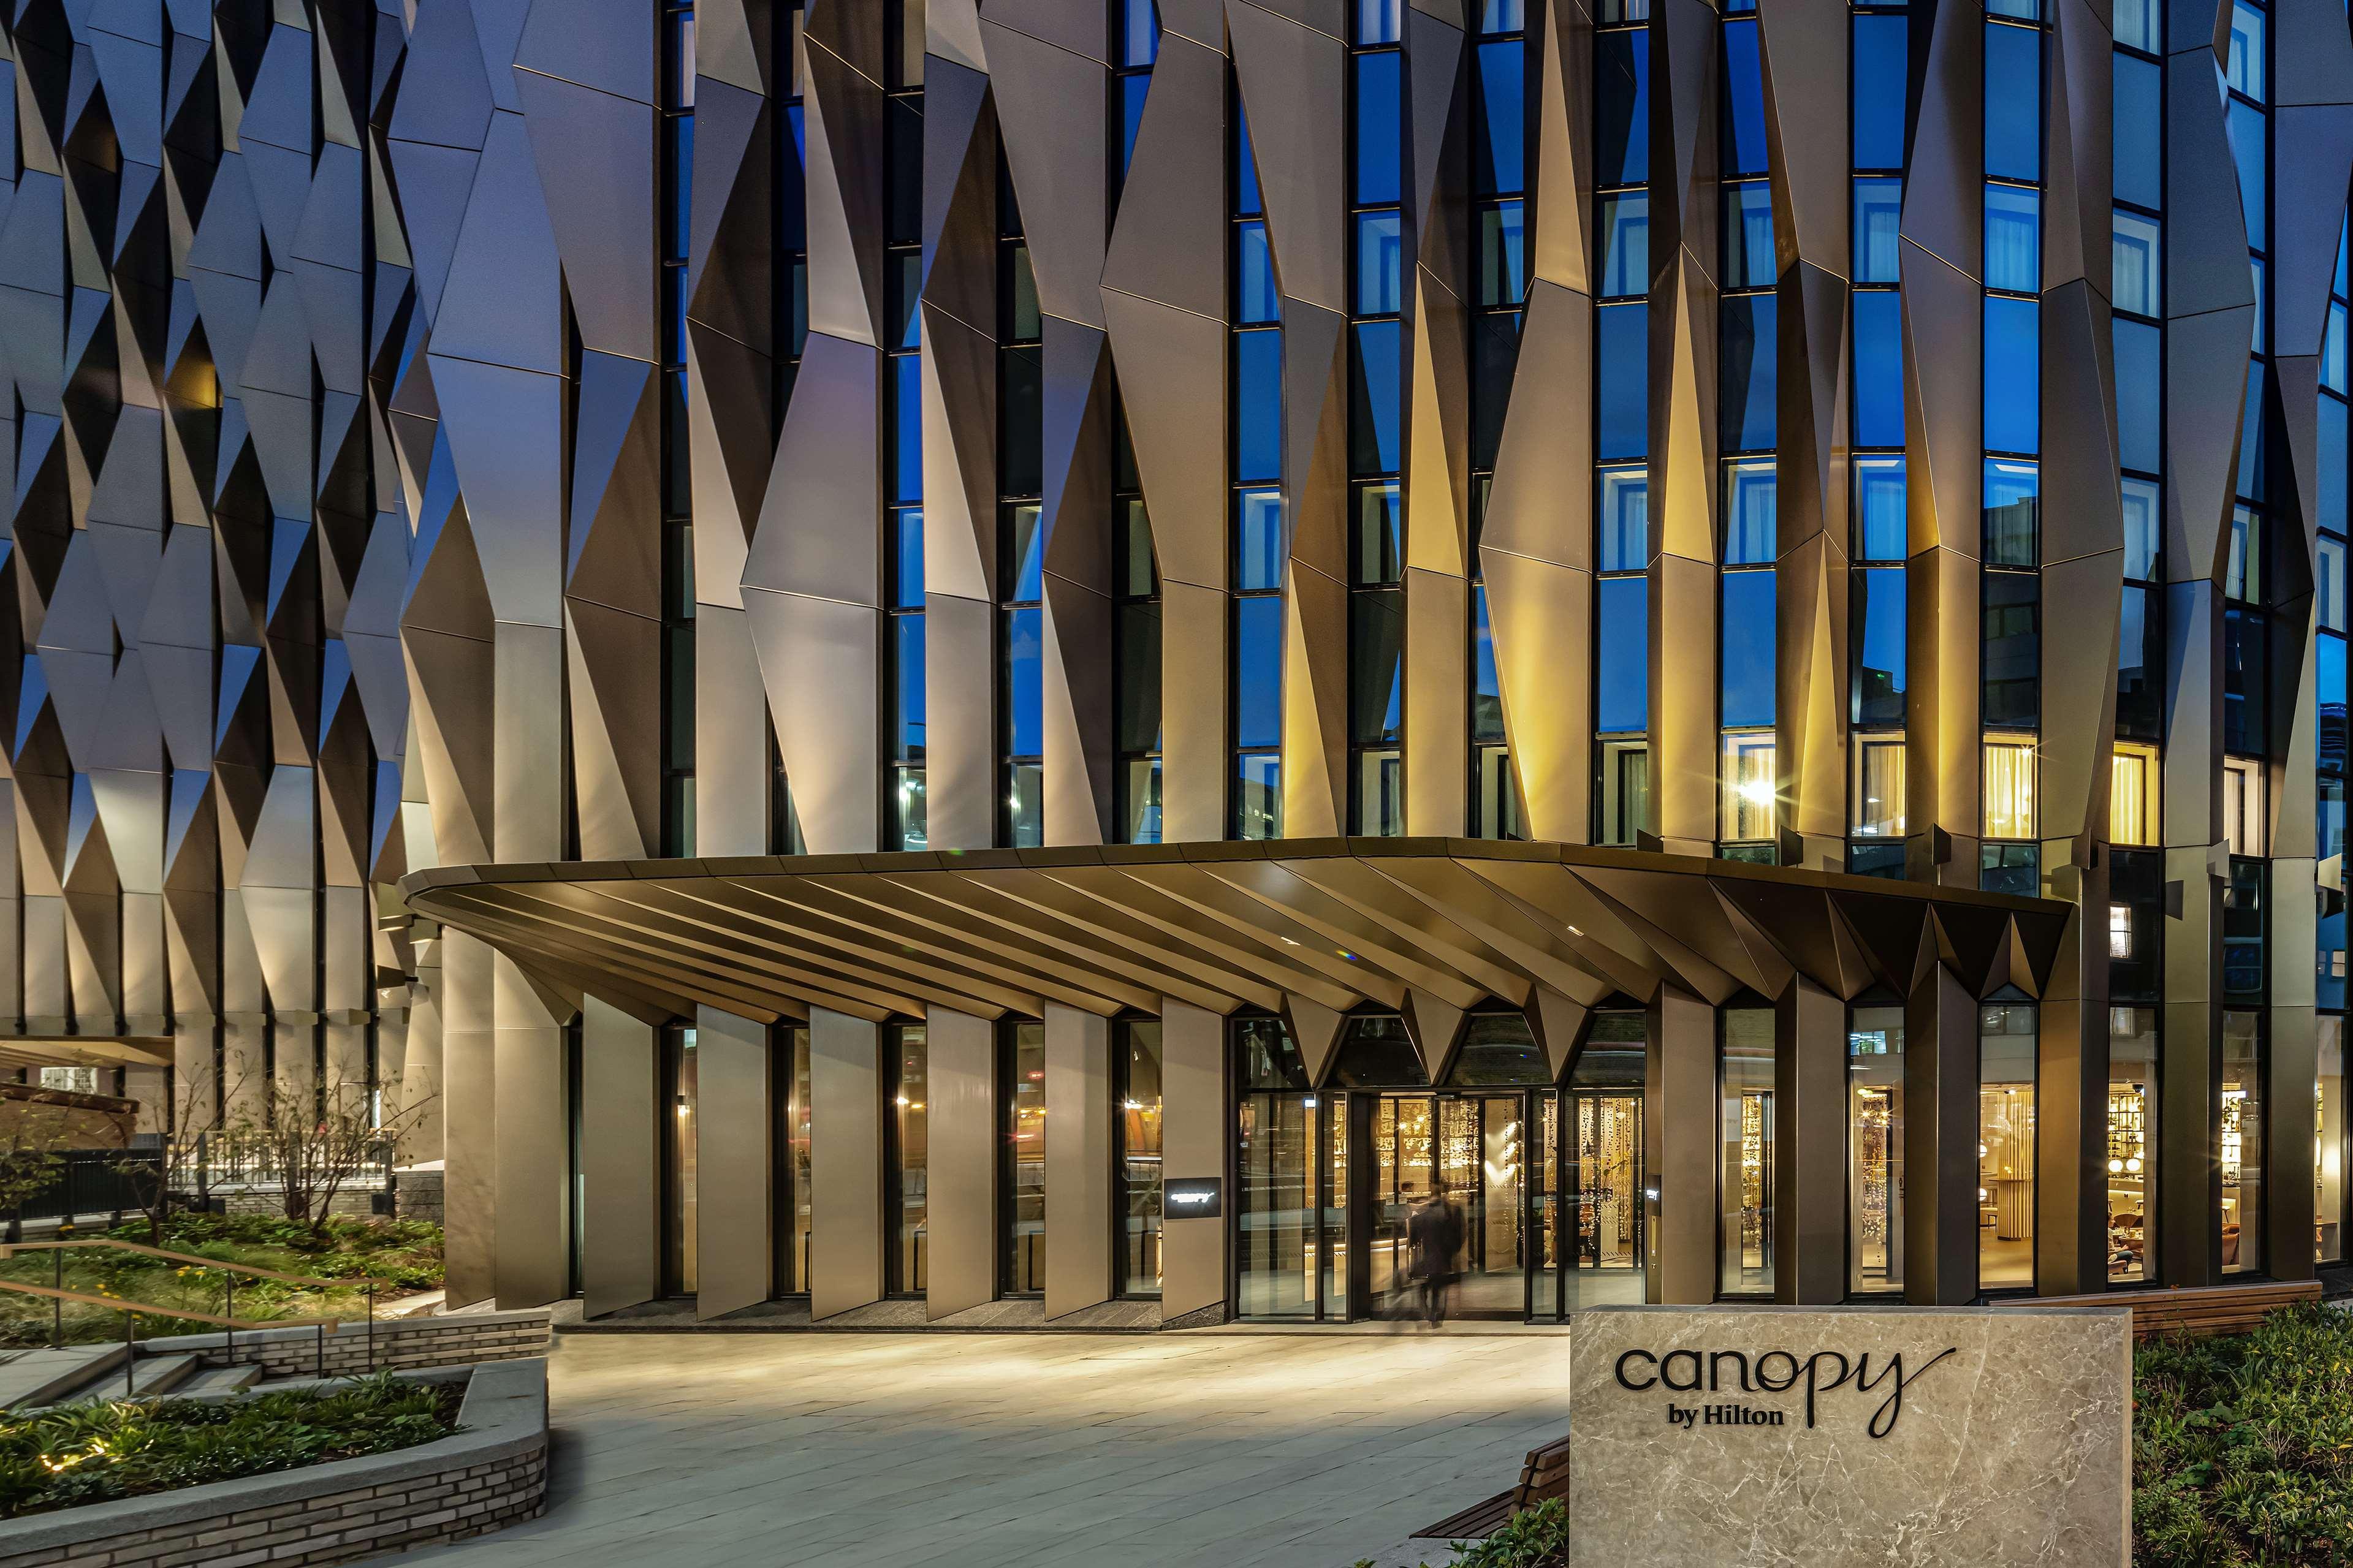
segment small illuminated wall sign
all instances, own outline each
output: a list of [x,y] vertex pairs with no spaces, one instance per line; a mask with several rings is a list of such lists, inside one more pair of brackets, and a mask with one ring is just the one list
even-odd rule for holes
[[1218,1178],[1168,1180],[1166,1184],[1164,1195],[1165,1217],[1170,1219],[1220,1217],[1222,1213],[1222,1180]]

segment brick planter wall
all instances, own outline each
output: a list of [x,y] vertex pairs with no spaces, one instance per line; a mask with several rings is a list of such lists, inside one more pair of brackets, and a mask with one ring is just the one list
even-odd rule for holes
[[538,1360],[473,1368],[459,1418],[467,1430],[409,1449],[0,1521],[0,1568],[243,1568],[248,1564],[329,1564],[482,1534],[541,1513],[545,1504],[547,1452],[545,1363]]
[[425,1220],[438,1225],[444,1222],[445,1173],[437,1169],[396,1171],[394,1192],[396,1218],[406,1220]]
[[[550,1341],[550,1313],[545,1308],[505,1312],[470,1312],[377,1322],[374,1331],[373,1364],[375,1369],[414,1369],[473,1364],[544,1355]],[[208,1364],[257,1363],[276,1374],[319,1374],[321,1342],[316,1329],[298,1327],[236,1333],[174,1336],[141,1342],[142,1353],[200,1353]],[[324,1336],[324,1376],[350,1375],[366,1373],[372,1364],[369,1334],[364,1323],[348,1323]]]

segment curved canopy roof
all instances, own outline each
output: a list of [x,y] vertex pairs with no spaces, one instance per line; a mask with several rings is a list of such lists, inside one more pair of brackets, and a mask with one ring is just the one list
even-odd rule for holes
[[1981,998],[2009,985],[2040,995],[2072,907],[2063,902],[1899,881],[1617,849],[1475,840],[1389,838],[457,867],[417,871],[401,884],[415,912],[480,938],[558,990],[588,992],[649,1019],[688,1015],[700,1004],[769,1022],[821,1007],[876,1021],[941,1005],[983,1016],[1039,1016],[1051,1003],[1098,1014],[1160,1011],[1164,996],[1217,1012],[1277,1010],[1326,1037],[1322,1022],[1364,1005],[1398,1010],[1425,1026],[1483,1005],[1518,1007],[1550,1042],[1613,994],[1647,1002],[1670,984],[1719,1005],[1746,992],[1778,996],[1798,973],[1845,999],[1877,984],[1905,991],[1935,963]]

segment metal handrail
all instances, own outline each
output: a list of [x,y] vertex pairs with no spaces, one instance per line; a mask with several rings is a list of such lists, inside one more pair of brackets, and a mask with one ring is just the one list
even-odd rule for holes
[[[125,1313],[126,1394],[135,1393],[135,1321],[140,1313],[211,1324],[223,1329],[227,1361],[235,1365],[235,1332],[241,1328],[250,1332],[274,1328],[313,1326],[318,1330],[315,1371],[324,1377],[324,1338],[328,1331],[340,1331],[337,1320],[324,1318],[247,1321],[234,1317],[234,1285],[237,1274],[295,1285],[329,1288],[359,1284],[366,1302],[367,1370],[375,1371],[375,1326],[378,1289],[385,1282],[366,1275],[336,1279],[301,1276],[124,1241],[103,1238],[77,1238],[35,1242],[0,1243],[0,1262],[21,1251],[47,1251],[54,1255],[56,1285],[46,1287],[0,1279],[0,1289],[53,1300],[52,1348],[63,1348],[62,1313],[65,1301],[114,1308]],[[63,1289],[63,1256],[69,1248],[109,1247],[190,1266],[223,1271],[226,1316],[162,1307]]]

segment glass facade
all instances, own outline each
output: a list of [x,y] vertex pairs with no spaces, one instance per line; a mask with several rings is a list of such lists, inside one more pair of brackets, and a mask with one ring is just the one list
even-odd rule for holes
[[1240,1098],[1236,1134],[1235,1309],[1249,1320],[1320,1317],[1324,1271],[1318,1262],[1324,1249],[1322,1185],[1328,1133],[1293,1039],[1278,1020],[1246,1018],[1233,1024],[1234,1079]]
[[663,1174],[662,1287],[665,1296],[691,1296],[697,1292],[698,1226],[699,1081],[696,1029],[678,1026],[662,1032],[662,1064],[667,1115],[662,1118]]

